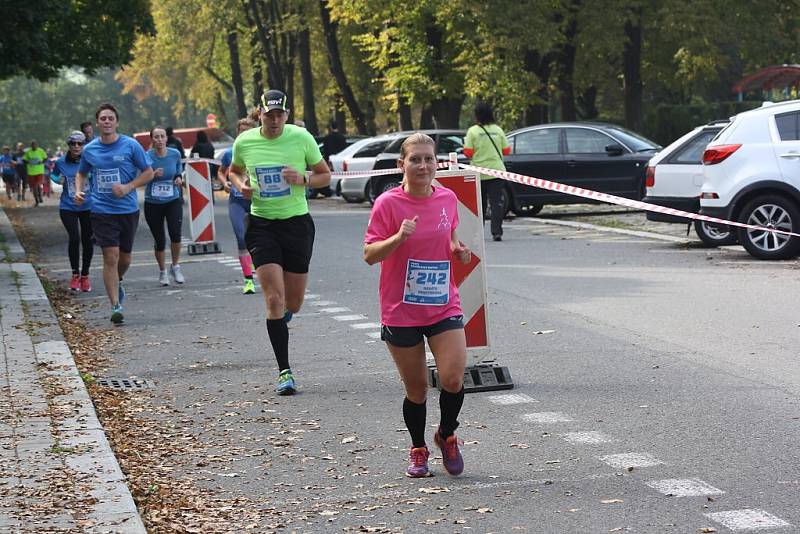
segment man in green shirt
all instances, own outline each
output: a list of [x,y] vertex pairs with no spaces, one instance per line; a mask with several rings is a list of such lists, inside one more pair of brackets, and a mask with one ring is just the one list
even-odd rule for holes
[[36,207],[42,202],[42,184],[45,172],[44,165],[47,159],[47,153],[39,146],[36,140],[32,141],[29,149],[23,154],[23,159],[26,163],[26,168],[28,176],[29,187],[34,197]]
[[[288,356],[288,321],[293,313],[297,313],[302,305],[306,288],[315,232],[314,223],[308,211],[306,187],[319,188],[330,184],[330,172],[313,137],[307,130],[287,123],[289,112],[286,94],[277,90],[268,90],[261,97],[260,116],[261,126],[238,135],[233,147],[233,157],[228,177],[243,196],[252,200],[245,235],[245,242],[253,260],[266,302],[267,314],[267,330],[279,368],[277,392],[281,395],[290,395],[297,391]],[[310,166],[311,174],[305,173]]]

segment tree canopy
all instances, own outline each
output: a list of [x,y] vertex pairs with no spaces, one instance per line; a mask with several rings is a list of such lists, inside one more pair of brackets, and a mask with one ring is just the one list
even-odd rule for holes
[[3,5],[0,27],[0,80],[19,75],[44,80],[55,77],[62,68],[81,67],[90,75],[102,67],[117,67],[130,61],[132,45],[137,35],[153,32],[153,24],[150,12],[150,1],[144,0],[6,0]]

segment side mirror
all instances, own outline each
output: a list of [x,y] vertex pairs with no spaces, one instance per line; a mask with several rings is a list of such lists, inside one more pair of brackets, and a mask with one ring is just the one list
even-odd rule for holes
[[605,149],[606,153],[610,156],[621,156],[624,152],[624,148],[620,145],[616,143],[613,143],[606,146]]

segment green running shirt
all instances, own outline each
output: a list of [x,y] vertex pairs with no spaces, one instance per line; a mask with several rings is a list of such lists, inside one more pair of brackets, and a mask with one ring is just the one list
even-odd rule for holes
[[288,123],[279,137],[275,139],[268,139],[261,135],[261,128],[254,128],[239,135],[234,143],[232,163],[246,169],[253,192],[251,206],[251,213],[256,216],[268,219],[286,219],[308,213],[308,206],[306,198],[306,186],[289,184],[281,177],[281,169],[287,165],[303,175],[307,168],[317,164],[323,159],[316,141],[306,129]]

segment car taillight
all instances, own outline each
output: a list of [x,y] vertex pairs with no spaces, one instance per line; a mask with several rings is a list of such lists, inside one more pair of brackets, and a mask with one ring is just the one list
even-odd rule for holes
[[703,154],[703,165],[712,165],[717,164],[725,160],[742,146],[741,144],[732,144],[730,145],[721,145],[706,149]]
[[646,170],[646,174],[645,187],[653,187],[655,184],[655,176],[656,168],[653,166],[648,166]]
[[348,169],[348,165],[346,160],[343,160],[342,165],[343,171],[346,172],[347,172]]

